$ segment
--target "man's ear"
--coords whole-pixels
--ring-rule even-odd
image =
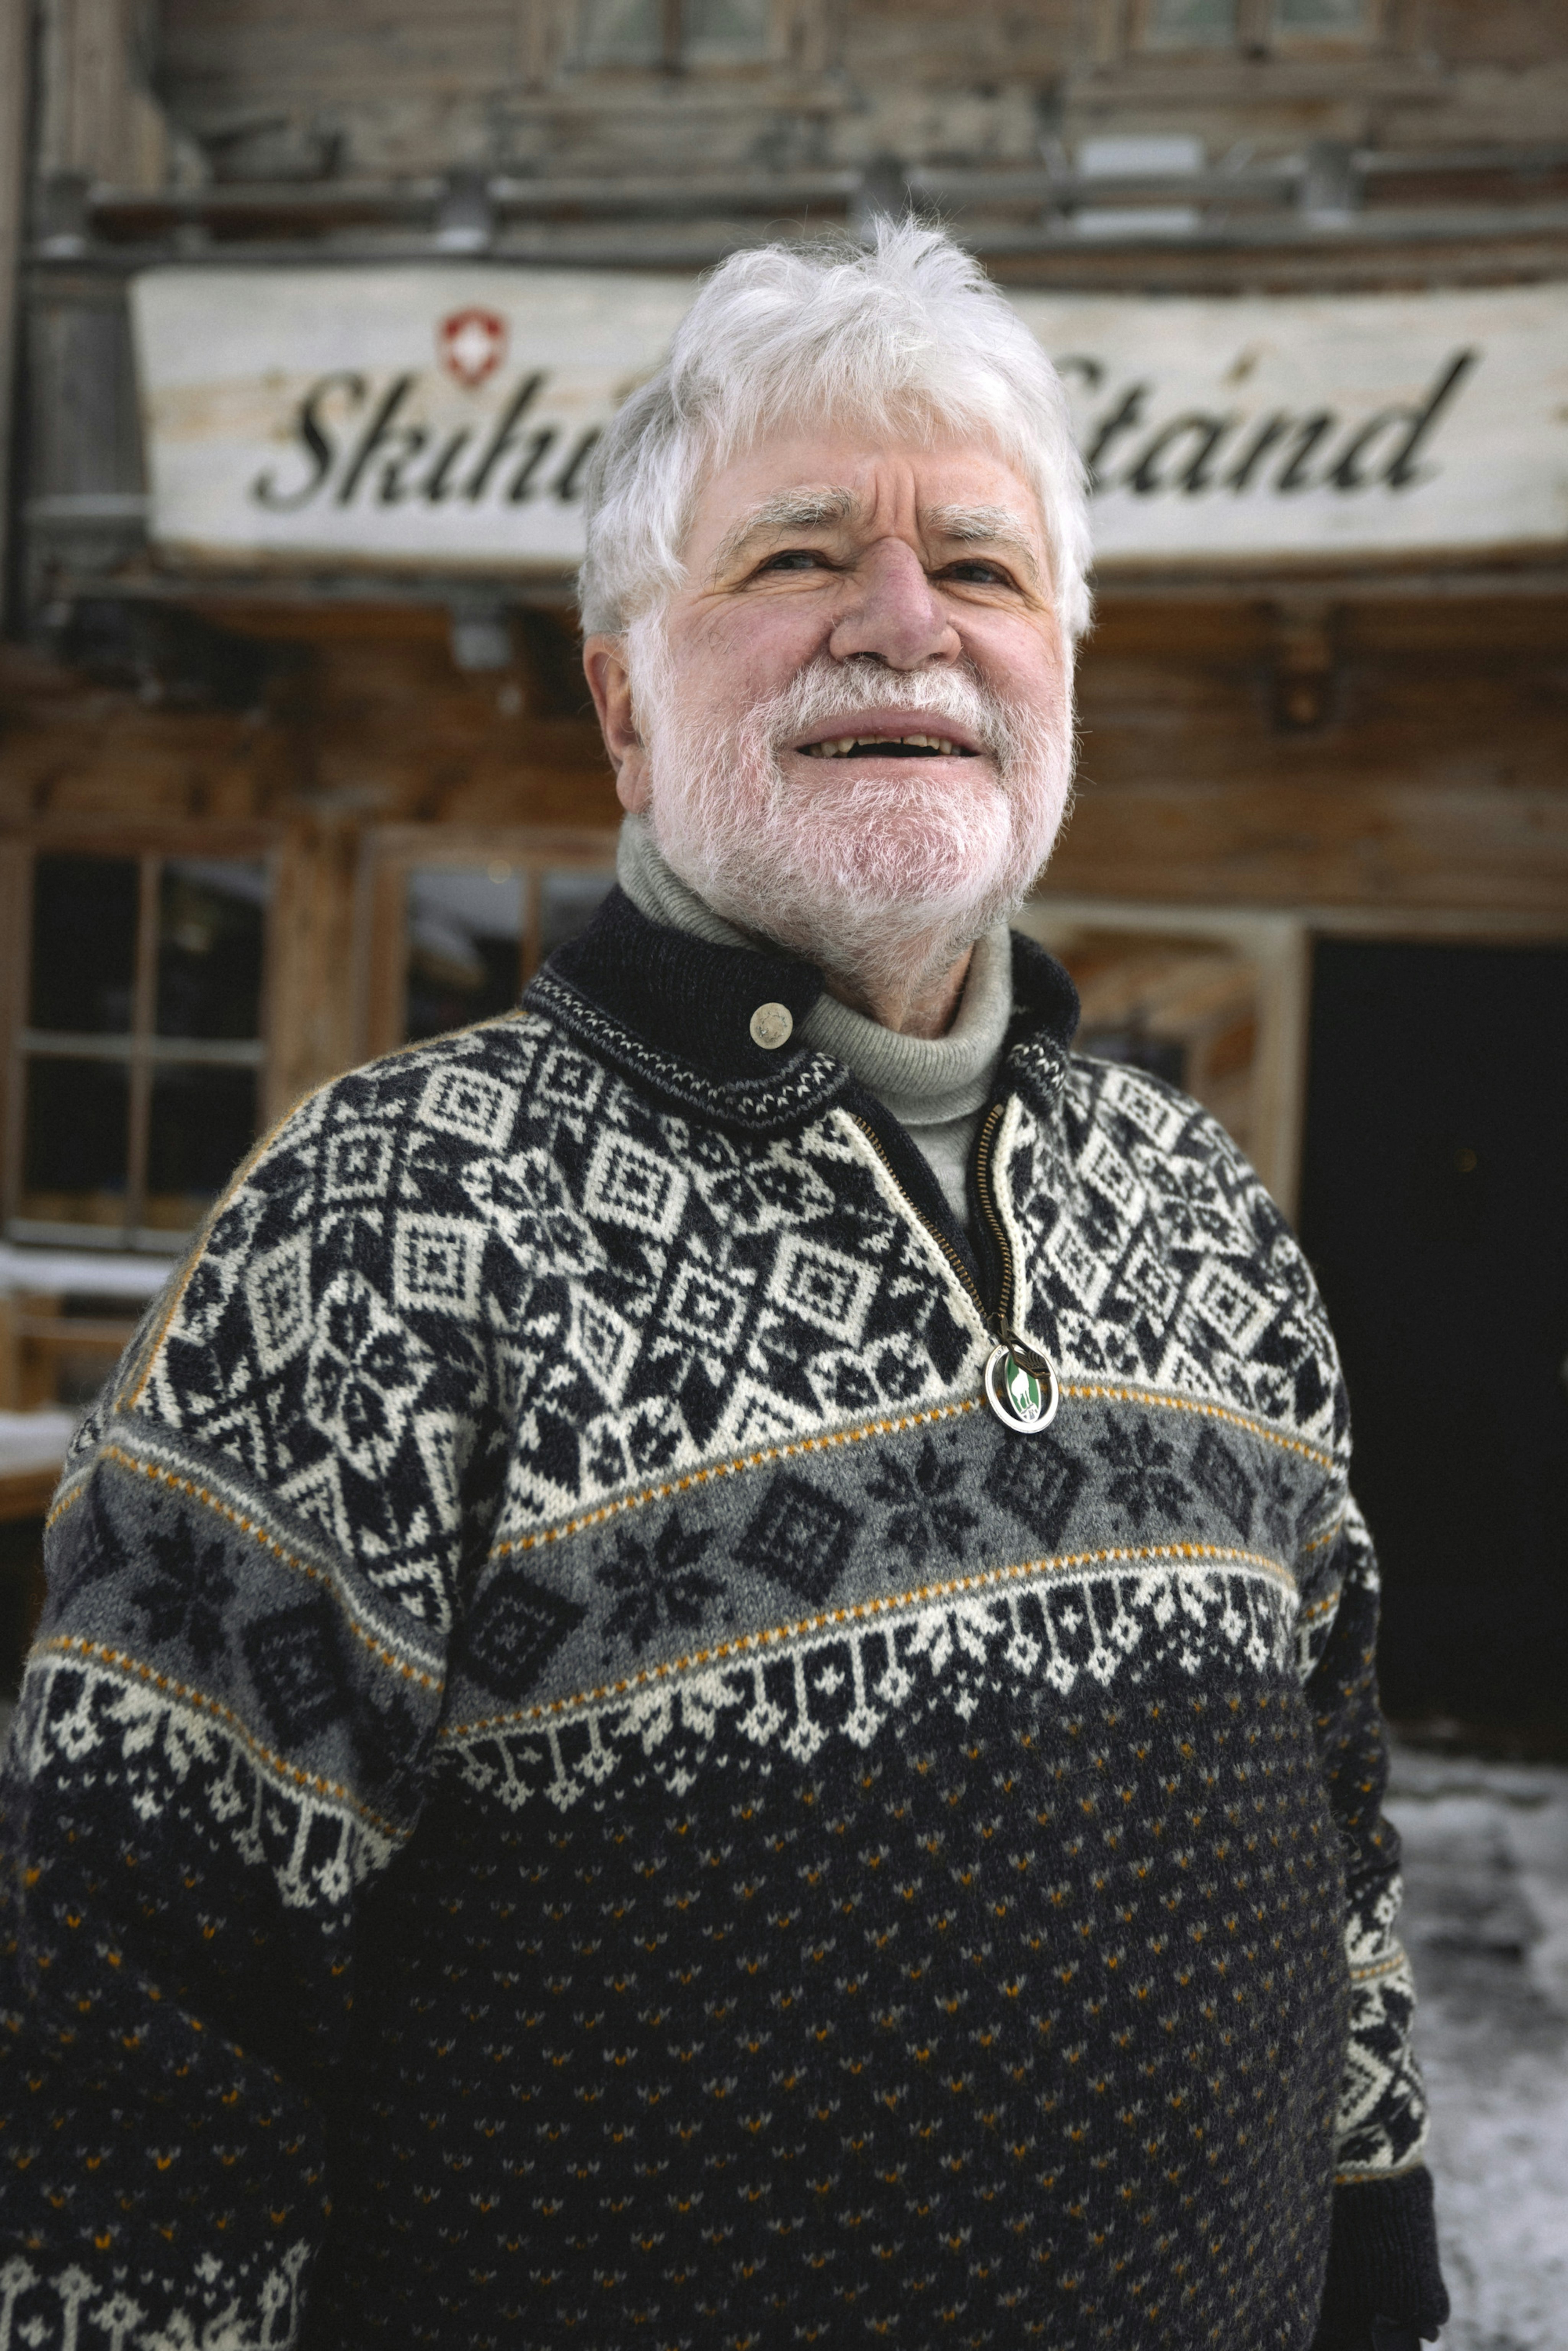
[[[583,664],[606,748],[615,771],[619,799],[629,812],[644,812],[650,801],[647,754],[635,718],[622,637],[597,632],[585,638]]]

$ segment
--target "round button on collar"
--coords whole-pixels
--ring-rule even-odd
[[[760,1004],[753,1013],[748,1025],[751,1038],[758,1046],[767,1050],[776,1050],[787,1043],[793,1031],[793,1018],[787,1006],[772,1001]]]

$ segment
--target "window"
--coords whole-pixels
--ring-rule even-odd
[[[1250,1158],[1278,1204],[1291,1214],[1298,1180],[1307,994],[1306,927],[1296,916],[1239,912],[1233,908],[1129,904],[1040,893],[1025,904],[1015,923],[1063,961],[1079,988],[1082,1013],[1076,1048],[1102,1059],[1148,1069],[1189,1092],[1218,1119]]]
[[[1142,28],[1145,47],[1159,49],[1228,49],[1241,46],[1252,48],[1329,40],[1364,40],[1372,30],[1373,0],[1145,0]]]
[[[1119,134],[1091,137],[1080,141],[1076,165],[1082,181],[1153,176],[1175,179],[1202,172],[1206,161],[1203,140],[1191,134]],[[1083,236],[1144,235],[1186,235],[1197,232],[1202,216],[1198,207],[1176,204],[1099,206],[1080,202],[1071,216],[1075,232]]]
[[[1238,0],[1155,0],[1149,14],[1146,36],[1151,45],[1164,47],[1228,47],[1235,43],[1239,34]]]
[[[1275,23],[1281,34],[1360,36],[1368,31],[1368,0],[1276,0]]]
[[[267,855],[193,856],[157,852],[111,854],[73,846],[37,849],[24,877],[17,1020],[12,1043],[5,1223],[13,1239],[173,1251],[200,1220],[255,1139],[266,1053],[266,937],[271,876]]]
[[[511,1010],[539,963],[583,929],[614,882],[615,836],[600,831],[387,827],[373,835],[367,850],[364,883],[370,902],[363,1029],[365,1050],[375,1054]]]
[[[577,57],[582,65],[674,68],[762,61],[772,48],[769,0],[582,0]]]

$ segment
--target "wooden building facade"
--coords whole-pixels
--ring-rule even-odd
[[[355,1060],[503,1005],[607,886],[618,808],[580,680],[569,567],[191,549],[161,538],[131,318],[138,282],[162,270],[229,287],[289,270],[632,273],[670,283],[764,235],[848,229],[907,205],[948,222],[1019,300],[1390,301],[1513,289],[1568,311],[1568,9],[1501,0],[7,0],[0,59],[0,308],[11,338],[0,727],[0,1277],[10,1283],[0,1409],[82,1392],[99,1374],[143,1263],[150,1284],[256,1132]],[[1379,1252],[1406,1266],[1372,1326],[1440,1291],[1446,1311],[1408,1343],[1430,1375],[1416,1421],[1381,1433],[1396,1515],[1412,1447],[1491,1430],[1522,1496],[1505,1539],[1535,1593],[1568,1531],[1568,1422],[1555,1365],[1568,1354],[1568,1235],[1547,1196],[1534,1251],[1499,1239],[1524,1216],[1502,1165],[1567,1143],[1552,1027],[1568,954],[1568,453],[1540,455],[1538,512],[1455,546],[1134,552],[1103,567],[1082,669],[1077,810],[1027,919],[1075,968],[1092,1040],[1176,1076],[1228,1121],[1307,1236],[1342,1323]],[[1533,1722],[1553,1712],[1543,1687],[1513,1700],[1502,1655],[1463,1685],[1460,1550],[1500,1524],[1494,1466],[1395,1545],[1394,1590],[1409,1589],[1407,1707]],[[1475,1053],[1505,1106],[1437,1054],[1379,1141],[1355,1040],[1453,1029],[1478,1005]],[[1342,1249],[1334,1172],[1359,1150],[1369,1185],[1386,1178],[1396,1238]],[[1378,1430],[1376,1327],[1364,1338],[1358,1406]],[[1568,339],[1541,392],[1568,419]]]

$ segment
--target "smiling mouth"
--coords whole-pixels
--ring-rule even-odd
[[[949,739],[921,733],[905,733],[895,737],[875,736],[848,736],[798,747],[801,756],[815,758],[862,758],[883,757],[917,758],[931,757],[974,758],[978,754]]]

